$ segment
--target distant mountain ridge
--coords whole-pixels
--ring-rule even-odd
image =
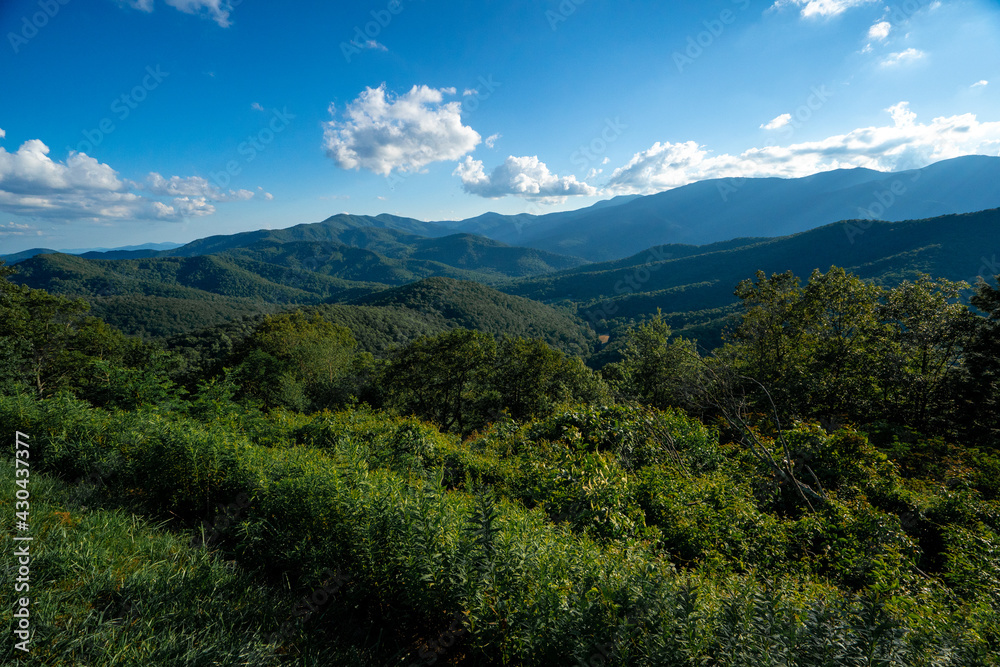
[[[602,262],[632,255],[648,247],[667,244],[707,244],[739,237],[774,237],[796,233],[841,220],[865,218],[899,221],[986,210],[1000,206],[1000,157],[964,156],[908,171],[887,173],[864,169],[835,170],[800,178],[732,178],[707,180],[652,195],[610,201],[575,211],[536,216],[488,214],[452,223],[439,223],[457,230],[483,235],[503,242]]]

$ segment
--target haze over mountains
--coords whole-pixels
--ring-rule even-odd
[[[837,264],[869,279],[891,284],[923,273],[969,282],[1000,271],[1000,158],[974,156],[941,162],[921,170],[889,174],[860,169],[828,172],[801,179],[757,179],[708,181],[647,197],[620,197],[582,210],[539,217],[487,215],[461,222],[437,223],[384,214],[377,216],[336,215],[322,222],[203,238],[176,248],[119,249],[78,255],[19,253],[7,258],[19,267],[18,279],[31,286],[92,301],[94,313],[129,332],[159,337],[290,307],[343,304],[343,308],[388,307],[434,312],[433,328],[469,321],[498,322],[497,331],[541,333],[554,314],[511,306],[510,294],[557,306],[562,317],[578,317],[600,333],[662,310],[675,328],[716,345],[722,327],[735,311],[734,285],[762,270],[768,273],[790,270],[802,277]],[[514,326],[515,317],[473,315],[480,300],[495,312],[530,313],[524,323]],[[886,221],[858,220],[858,209],[882,214]],[[423,287],[391,290],[429,279],[451,279],[451,283],[420,283]],[[581,340],[575,332],[559,342],[578,347]],[[471,281],[481,285],[458,289],[456,281]],[[515,237],[534,247],[507,245]],[[976,214],[940,214],[993,208]],[[595,264],[569,252],[595,259],[612,258]]]

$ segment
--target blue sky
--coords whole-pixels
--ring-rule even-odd
[[[540,213],[583,207],[617,194],[650,193],[717,176],[798,176],[843,167],[902,170],[965,154],[1000,155],[1000,3],[995,1],[749,0],[685,3],[570,0],[457,3],[422,0],[275,3],[252,0],[4,0],[0,13],[0,254],[38,246],[63,249],[188,240],[216,234],[318,221],[337,213],[391,213],[428,220],[459,219],[491,211]]]

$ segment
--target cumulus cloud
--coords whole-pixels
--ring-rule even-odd
[[[10,153],[0,146],[0,188],[8,192],[22,194],[74,190],[120,192],[126,190],[125,185],[110,166],[103,164],[83,153],[71,152],[65,163],[54,162],[48,156],[50,149],[42,141],[36,139],[25,141],[16,153]]]
[[[922,167],[941,160],[972,154],[1000,155],[1000,122],[980,122],[973,113],[935,118],[929,123],[921,123],[905,101],[884,110],[890,115],[892,125],[861,128],[813,142],[750,149],[738,155],[725,154],[713,155],[709,150],[693,141],[678,143],[658,142],[648,149],[635,154],[628,163],[612,172],[606,187],[609,193],[615,194],[660,192],[704,179],[733,177],[775,177],[792,178],[835,169],[862,167],[882,171],[895,171]]]
[[[496,133],[486,138],[484,142],[487,148],[494,148],[496,141],[503,137],[500,133]]]
[[[868,33],[868,38],[873,40],[882,41],[886,39],[890,33],[892,26],[888,21],[880,21],[870,27]]]
[[[0,236],[41,236],[42,232],[39,230],[34,230],[30,225],[24,224],[19,224],[11,221],[5,224],[0,224]]]
[[[453,173],[461,178],[463,189],[468,193],[488,198],[499,198],[509,195],[551,203],[564,201],[567,196],[586,195],[593,195],[597,193],[596,189],[588,184],[576,180],[575,176],[560,177],[551,173],[545,163],[541,162],[537,156],[509,157],[489,174],[485,174],[483,162],[467,156]]]
[[[802,18],[825,17],[831,17],[839,15],[854,7],[874,2],[877,0],[777,0],[771,9],[780,9],[786,6],[799,7]]]
[[[899,128],[912,127],[916,119],[916,113],[909,109],[909,103],[904,101],[890,107],[885,110],[890,116],[895,127]]]
[[[911,47],[903,51],[889,54],[882,62],[882,66],[889,67],[906,63],[921,59],[925,56],[925,52]]]
[[[215,212],[214,202],[243,201],[254,197],[255,193],[248,190],[231,190],[223,192],[201,177],[165,177],[152,172],[144,183],[122,180],[114,169],[83,153],[72,151],[63,163],[49,158],[50,149],[40,139],[25,141],[13,154],[0,146],[0,209],[20,216],[64,220],[181,220],[187,217],[207,215]]]
[[[776,117],[767,123],[760,126],[761,129],[772,130],[778,129],[787,125],[791,120],[792,116],[787,112]]]
[[[365,169],[387,177],[393,170],[416,171],[433,162],[458,159],[470,152],[482,141],[476,130],[462,124],[460,101],[444,102],[444,95],[455,95],[455,88],[434,89],[426,86],[415,86],[404,95],[388,96],[384,84],[376,88],[368,88],[346,106],[343,119],[324,123],[324,146],[329,157],[342,169]],[[329,112],[336,114],[332,104]]]
[[[233,8],[231,0],[165,0],[166,4],[188,14],[197,15],[213,20],[221,27],[227,27],[231,25],[230,16]],[[146,12],[152,12],[154,8],[154,0],[122,0],[123,4],[138,10]]]
[[[213,185],[206,178],[195,176],[187,177],[173,176],[168,179],[163,178],[159,173],[150,173],[144,186],[137,186],[156,195],[165,196],[186,196],[206,199],[219,202],[232,201],[243,201],[251,199],[255,196],[255,192],[244,189],[223,191]],[[262,196],[268,194],[262,192]]]

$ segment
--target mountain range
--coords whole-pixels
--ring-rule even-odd
[[[829,171],[801,178],[733,178],[706,180],[656,194],[639,197],[620,197],[585,209],[539,216],[490,214],[454,223],[438,223],[456,230],[478,234],[510,244],[577,256],[593,261],[608,261],[637,253],[651,246],[675,243],[702,245],[739,237],[773,237],[797,233],[829,223],[855,218],[894,221],[929,218],[947,214],[972,212],[1000,206],[1000,157],[966,156],[933,164],[921,169],[890,173],[858,168]]]
[[[647,197],[623,196],[577,211],[538,216],[489,214],[461,222],[435,223],[384,214],[376,216],[336,215],[322,222],[203,238],[175,248],[128,248],[74,254],[25,251],[5,258],[18,267],[17,279],[30,286],[91,301],[94,313],[126,331],[149,336],[169,336],[292,307],[319,307],[389,336],[371,334],[373,348],[395,336],[456,326],[472,326],[500,333],[537,336],[568,349],[585,347],[594,337],[661,310],[674,328],[714,346],[737,309],[733,287],[759,270],[769,273],[790,270],[802,277],[837,264],[873,281],[892,283],[924,273],[957,280],[1000,274],[1000,208],[965,214],[959,211],[1000,205],[1000,159],[974,156],[942,162],[920,170],[888,174],[859,169],[829,172],[802,179],[712,180]],[[932,211],[905,221],[878,221],[845,214],[866,197],[883,202],[883,217]],[[513,234],[529,241],[608,260],[598,262],[537,247],[514,246],[486,234],[510,239]],[[404,309],[417,318],[405,333],[391,333],[386,313]],[[727,234],[728,238],[701,243],[645,243],[667,237],[704,239]],[[355,316],[352,309],[379,309],[377,318]],[[936,214],[951,207],[960,213]]]

